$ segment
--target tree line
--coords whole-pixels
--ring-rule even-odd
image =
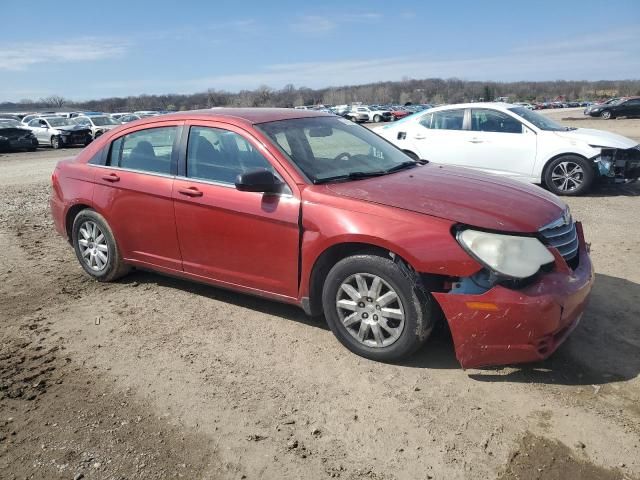
[[[115,97],[84,101],[72,101],[56,94],[40,99],[25,99],[18,102],[0,102],[0,111],[34,111],[46,109],[85,110],[115,112],[146,110],[187,110],[217,107],[291,107],[299,105],[339,105],[360,102],[367,104],[415,104],[424,103],[435,104],[490,100],[500,97],[507,97],[512,101],[542,102],[560,99],[568,101],[575,100],[591,101],[618,96],[640,95],[640,80],[596,81],[569,81],[563,80],[535,82],[528,81],[510,82],[492,82],[470,81],[453,78],[449,79],[404,79],[400,81],[379,82],[353,86],[331,87],[316,89],[295,86],[290,84],[280,89],[274,89],[264,85],[254,90],[243,90],[236,92],[213,89],[204,92],[189,94],[142,95],[123,97]]]

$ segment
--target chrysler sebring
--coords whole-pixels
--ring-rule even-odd
[[[99,281],[113,281],[134,268],[146,269],[297,305],[313,316],[324,315],[336,338],[354,353],[376,360],[393,361],[411,354],[424,344],[438,319],[445,317],[452,333],[457,357],[464,367],[532,361],[548,357],[576,326],[586,306],[594,275],[581,224],[573,220],[566,205],[558,197],[534,186],[461,168],[416,161],[366,128],[342,118],[319,112],[289,109],[213,109],[146,118],[106,132],[74,158],[59,162],[53,174],[50,204],[57,231],[70,242],[85,273]]]

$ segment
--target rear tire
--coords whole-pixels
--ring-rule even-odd
[[[338,340],[352,352],[363,357],[378,361],[395,361],[408,356],[421,347],[428,338],[436,321],[431,298],[423,289],[415,274],[405,265],[387,258],[374,255],[361,254],[348,257],[338,262],[329,272],[324,282],[322,296],[324,310],[328,325]]]
[[[575,196],[585,194],[591,187],[595,177],[595,172],[592,164],[582,157],[575,155],[565,155],[551,161],[545,169],[544,178],[544,182],[547,188],[552,192],[557,195]]]
[[[77,258],[86,273],[97,281],[104,282],[111,282],[129,273],[130,267],[124,263],[112,231],[103,216],[91,209],[86,209],[79,212],[74,220],[72,230],[72,241]]]

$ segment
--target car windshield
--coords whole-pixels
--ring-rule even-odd
[[[313,183],[352,180],[381,175],[385,175],[402,169],[416,167],[418,163],[368,129],[342,118],[330,117],[311,117],[270,122],[257,125],[291,160]]]
[[[92,123],[97,126],[114,125],[118,125],[119,123],[114,119],[110,117],[102,116],[96,116],[91,118]]]
[[[549,118],[524,107],[513,107],[508,110],[523,118],[534,125],[538,128],[547,131],[566,131],[568,128]]]
[[[49,124],[51,127],[55,127],[68,126],[73,125],[72,121],[70,119],[59,117],[49,117],[45,119]]]
[[[4,119],[0,118],[0,127],[4,128],[11,127],[18,127],[23,126],[18,121],[11,119]]]

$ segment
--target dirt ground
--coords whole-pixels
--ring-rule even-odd
[[[79,151],[43,151],[0,155],[0,479],[325,479],[636,479],[640,473],[640,185],[598,189],[587,197],[568,199],[575,217],[583,222],[597,273],[591,304],[573,336],[547,361],[531,365],[463,371],[457,364],[447,331],[440,332],[414,357],[399,365],[375,363],[351,354],[337,342],[323,322],[312,320],[293,307],[139,271],[114,284],[97,284],[85,276],[68,244],[54,232],[48,211],[49,177],[57,159]],[[640,120],[580,120],[565,121],[574,126],[613,129],[640,141]],[[562,118],[574,112],[557,111],[550,114]]]

